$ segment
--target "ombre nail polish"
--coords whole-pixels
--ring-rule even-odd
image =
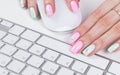
[[[77,41],[73,47],[71,48],[71,52],[76,54],[77,53],[78,53],[83,46],[83,42],[81,41]]]
[[[77,12],[79,9],[77,2],[75,0],[71,0],[71,8],[73,12]]]
[[[25,4],[24,0],[20,0],[20,4],[22,8],[25,7]]]
[[[35,10],[32,6],[30,9],[29,7],[30,14],[33,19],[36,19],[37,18]]]
[[[52,5],[51,4],[47,4],[46,7],[46,12],[47,16],[50,16],[48,17],[53,16],[54,12],[53,11]]]
[[[82,52],[85,56],[87,56],[95,50],[95,45],[93,44],[89,46]]]
[[[68,40],[68,43],[71,44],[72,44],[79,39],[80,35],[80,33],[79,32],[75,32]]]
[[[119,43],[116,43],[112,45],[108,48],[108,52],[111,53],[118,49],[120,47]]]

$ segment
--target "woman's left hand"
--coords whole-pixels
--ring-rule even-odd
[[[120,50],[120,39],[119,41],[120,35],[120,6],[119,2],[120,2],[119,0],[106,0],[93,14],[88,17],[86,21],[75,30],[73,34],[69,39],[68,41],[72,46],[73,44],[72,50],[71,48],[71,52],[76,53],[80,53],[78,52],[85,54],[83,55],[89,56],[94,55],[94,54],[102,49],[104,49],[108,47],[109,46],[110,46],[108,49],[109,52],[114,52]],[[116,43],[111,46],[110,45],[113,43]]]

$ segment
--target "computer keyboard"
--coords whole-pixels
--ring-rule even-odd
[[[73,54],[68,50],[72,47],[70,45],[66,43],[51,37],[33,30],[22,26],[4,19],[0,19],[0,75],[120,75],[120,64],[112,60],[107,59],[99,56],[100,55],[96,55],[92,57],[86,57],[80,54]]]

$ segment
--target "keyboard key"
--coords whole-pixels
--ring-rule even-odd
[[[34,44],[29,50],[30,52],[37,55],[41,55],[45,50],[45,48],[36,44]]]
[[[15,44],[19,39],[19,38],[11,34],[8,34],[3,40],[3,41],[8,43],[11,44]]]
[[[0,75],[8,75],[8,71],[4,69],[1,67],[0,68]]]
[[[22,49],[27,50],[32,44],[32,43],[26,40],[22,39],[15,45],[18,47]]]
[[[25,64],[16,60],[13,60],[7,67],[8,69],[17,73],[21,72],[21,71],[25,66]]]
[[[78,72],[83,73],[85,72],[88,66],[88,65],[79,61],[75,61],[72,67],[72,69]]]
[[[57,75],[74,75],[74,72],[73,71],[66,68],[61,68]]]
[[[0,49],[4,44],[1,40],[0,43]]]
[[[3,19],[0,19],[0,23],[2,20]]]
[[[5,45],[5,47],[4,45],[0,51],[1,52],[10,56],[14,54],[12,53],[15,53],[17,50],[17,48],[13,46],[9,45]]]
[[[59,67],[58,65],[48,61],[48,63],[47,61],[43,67],[42,66],[42,70],[43,70],[49,73],[54,74],[57,70]]]
[[[40,34],[32,31],[31,30],[27,30],[20,36],[22,37],[33,42],[37,40],[39,38]]]
[[[39,70],[29,66],[22,72],[22,75],[39,75],[40,71]]]
[[[11,60],[11,58],[5,55],[1,54],[0,55],[0,66],[4,66],[3,67],[7,65]]]
[[[92,67],[91,67],[87,74],[88,75],[103,75],[103,71],[99,69]]]
[[[22,50],[18,50],[20,51],[17,51],[13,57],[19,60],[24,62],[25,61],[30,57],[30,54]]]
[[[19,74],[11,73],[8,75],[17,75]]]
[[[49,74],[44,72],[40,75],[51,75]]]
[[[110,67],[108,71],[114,74],[119,75],[120,75],[120,64],[115,62],[113,62]]]
[[[3,20],[1,23],[3,25],[9,27],[9,28],[13,26],[13,23]]]
[[[61,55],[57,62],[58,63],[66,67],[68,67],[72,64],[73,60],[72,58],[62,55]]]
[[[74,54],[76,55],[73,54],[69,51],[71,47],[70,45],[66,44],[52,38],[45,36],[41,37],[37,42],[39,44],[52,49],[57,51],[58,52],[59,52],[72,57],[81,61],[83,61],[95,66],[101,68],[102,69],[106,69],[107,65],[108,67],[109,62],[110,61],[99,56],[93,55],[95,56],[89,57],[87,57],[83,55],[77,54],[79,55]]]
[[[83,75],[81,74],[75,74],[78,75]]]
[[[7,33],[3,31],[0,30],[0,39],[2,39]]]
[[[44,63],[44,59],[41,58],[37,56],[33,56],[26,62],[29,64],[33,66],[38,68]]]
[[[56,60],[59,55],[60,54],[51,50],[47,50],[44,54],[43,57],[49,60],[54,61]]]
[[[112,75],[114,74],[106,73],[106,75]]]
[[[24,28],[16,25],[12,27],[9,31],[9,32],[18,36],[26,29]]]

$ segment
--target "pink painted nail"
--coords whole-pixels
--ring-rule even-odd
[[[75,32],[68,40],[68,43],[71,44],[72,44],[79,39],[80,35],[80,33],[79,32]]]
[[[77,53],[78,53],[83,46],[83,42],[82,41],[78,41],[78,43],[77,41],[73,47],[72,46],[71,52],[76,54]]]
[[[73,12],[77,12],[79,8],[76,1],[74,0],[72,0],[71,3],[71,7]]]
[[[53,9],[51,4],[47,4],[46,7],[46,12],[47,16],[50,16],[48,17],[53,16],[54,12],[53,14]]]

